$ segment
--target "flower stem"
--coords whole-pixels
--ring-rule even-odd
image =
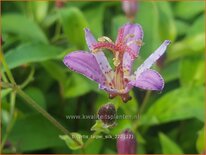
[[[11,83],[15,84],[15,81],[9,68],[4,58],[3,52],[1,50],[0,55],[0,59],[4,67],[9,79]]]
[[[10,116],[8,124],[6,128],[6,131],[4,137],[3,137],[0,149],[0,153],[2,153],[2,151],[8,137],[8,135],[9,135],[12,128],[16,119],[17,114],[16,116],[15,113],[15,105],[16,97],[16,93],[14,90],[11,94],[10,102],[11,100],[10,107]]]
[[[94,139],[94,137],[100,134],[102,132],[98,131],[95,131],[89,138],[85,143],[83,147],[84,148],[85,148],[89,145],[91,144]]]
[[[10,81],[11,81],[11,84],[14,92],[15,90],[17,94],[23,98],[26,102],[28,104],[40,113],[46,118],[55,126],[61,131],[65,134],[69,136],[72,139],[79,145],[81,145],[77,140],[73,138],[70,132],[65,128],[54,118],[40,106],[29,96],[23,91],[22,90],[20,86],[16,85],[16,83],[10,70],[4,58],[3,53],[1,50],[0,55],[0,59],[4,67]],[[33,73],[31,71],[31,77]],[[26,83],[27,85],[27,82]]]
[[[140,108],[139,111],[140,116],[142,112],[144,112],[145,107],[148,102],[148,100],[151,94],[151,91],[147,91],[142,103]],[[134,131],[137,129],[139,121],[137,119],[134,123],[133,128],[132,126],[133,130]]]
[[[147,91],[141,106],[139,111],[140,115],[143,111],[144,112],[146,104],[148,103],[148,100],[151,94],[151,91]]]
[[[35,71],[33,67],[32,67],[31,71],[28,76],[26,80],[22,83],[20,87],[23,88],[29,84],[33,79],[33,76]]]

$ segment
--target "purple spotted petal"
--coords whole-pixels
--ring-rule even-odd
[[[139,77],[135,80],[137,81],[132,81],[128,84],[147,90],[156,90],[161,91],[163,89],[164,85],[164,81],[161,75],[157,72],[153,70],[149,69],[141,73]]]
[[[78,52],[73,52],[65,56],[65,57],[63,61],[66,66],[72,70],[84,75],[85,76],[92,80],[93,80],[101,84],[105,82],[106,80],[100,69],[98,64],[94,56],[94,55],[91,54],[87,52],[81,51],[76,51]]]
[[[92,45],[96,43],[97,41],[96,40],[89,29],[87,28],[84,29],[85,33],[85,36],[86,42],[88,46],[88,47],[90,50],[91,52],[93,49]]]
[[[113,78],[114,73],[104,53],[100,50],[101,51],[98,51],[92,54],[95,56],[95,57],[100,68],[102,72],[106,78],[108,82],[111,82]],[[93,49],[92,45],[97,42],[93,35],[92,34],[89,29],[86,28],[85,31],[85,36],[87,44],[91,52]]]
[[[140,43],[142,41],[143,37],[143,31],[141,25],[137,24],[132,24],[128,23],[130,24],[126,24],[119,29],[117,38],[116,43],[119,42],[125,42],[128,46],[129,47],[136,53],[133,54],[138,55],[139,51],[141,47],[142,46],[138,46],[138,42]],[[131,35],[133,35],[133,37],[128,37]]]
[[[104,90],[110,93],[115,94],[125,94],[129,92],[133,87],[132,85],[128,85],[128,86],[123,89],[125,90],[120,92],[119,90],[118,90],[114,88],[111,88],[108,86],[100,84],[99,87],[99,88]]]
[[[136,71],[135,73],[136,77],[136,79],[138,78],[140,74],[144,72],[144,71],[148,69],[162,56],[166,50],[168,45],[170,44],[170,41],[169,40],[165,40],[158,49],[153,52],[144,62]]]
[[[141,44],[143,37],[143,31],[141,25],[137,24],[126,24],[120,28],[118,34],[117,38],[116,43],[119,42],[125,42],[126,45],[131,49],[134,54],[134,55],[138,56],[140,48],[141,48]],[[123,68],[126,72],[125,76],[128,76],[130,73],[132,69],[132,65],[134,60],[135,59],[130,57],[132,56],[127,52],[125,52],[123,59]],[[130,35],[133,35],[133,37],[130,37]]]

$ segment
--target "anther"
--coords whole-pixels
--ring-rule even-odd
[[[132,38],[136,35],[132,34],[130,34],[126,35],[126,37],[124,39],[124,43],[126,43],[126,41],[130,38]]]
[[[130,45],[135,43],[136,45],[140,47],[140,46],[144,45],[143,44],[142,40],[138,39],[140,40],[133,40],[127,43],[127,46],[131,46]]]
[[[97,41],[102,42],[106,42],[106,41],[110,43],[114,43],[113,42],[109,37],[103,36],[97,39],[99,40]]]

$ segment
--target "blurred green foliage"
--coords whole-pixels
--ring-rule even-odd
[[[109,102],[113,102],[118,109],[118,114],[137,115],[146,92],[136,88],[131,93],[133,99],[126,104],[121,103],[119,97],[109,101],[107,94],[103,91],[99,90],[97,84],[76,73],[72,72],[63,65],[62,60],[67,53],[77,50],[87,50],[83,28],[88,27],[97,38],[105,34],[115,40],[119,26],[128,22],[121,8],[121,2],[66,2],[62,8],[55,7],[55,2],[44,1],[20,2],[3,2],[2,3],[2,35],[3,43],[1,47],[5,55],[6,61],[13,74],[18,85],[24,83],[33,68],[35,72],[31,82],[23,87],[24,91],[43,108],[66,127],[69,131],[84,135],[90,135],[94,132],[89,129],[95,124],[95,120],[66,119],[65,115],[91,115],[96,114],[99,107]],[[138,5],[138,11],[134,22],[142,24],[144,32],[144,45],[141,49],[139,58],[134,65],[134,70],[158,47],[163,40],[170,39],[172,43],[160,65],[154,66],[162,75],[165,80],[165,88],[161,93],[153,92],[149,98],[145,110],[138,120],[138,128],[134,130],[138,143],[138,153],[162,153],[166,154],[189,153],[199,153],[206,151],[204,145],[205,97],[204,93],[205,77],[205,59],[204,55],[205,47],[205,10],[203,1],[158,2],[140,1]],[[17,95],[15,107],[15,118],[6,142],[8,146],[4,148],[3,152],[8,153],[81,153],[69,138],[65,136],[58,137],[63,134],[38,113],[25,104]],[[116,153],[116,139],[96,139],[85,148],[85,153]],[[1,90],[1,96],[2,136],[5,136],[9,120],[11,101],[11,88]],[[109,134],[115,135],[127,128],[132,128],[137,121],[124,119],[117,121],[117,125],[111,130]],[[5,69],[1,68],[1,74],[6,83]],[[61,139],[66,140],[74,150],[69,149]]]

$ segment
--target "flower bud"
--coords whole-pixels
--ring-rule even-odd
[[[105,105],[104,105],[99,109],[98,114],[98,118],[105,124],[110,126],[114,124],[115,122],[116,110],[113,104],[109,103]]]
[[[122,0],[122,8],[128,18],[133,20],[136,14],[137,10],[137,0]]]
[[[136,152],[136,146],[137,144],[135,136],[133,133],[133,132],[128,129],[126,130],[119,135],[117,141],[117,148],[118,154],[135,154]]]
[[[64,0],[56,0],[55,2],[55,6],[58,8],[62,8],[64,6],[65,2]]]

